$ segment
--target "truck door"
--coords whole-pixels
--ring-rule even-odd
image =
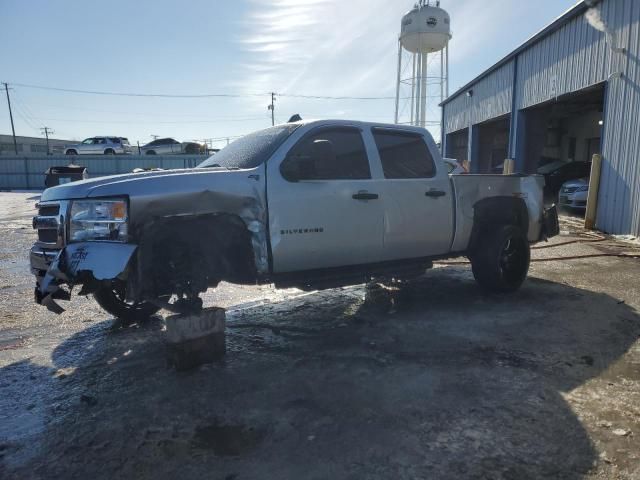
[[[372,179],[369,161],[360,129],[355,127],[333,127],[316,128],[301,138],[281,161],[269,162],[267,187],[269,207],[269,219],[274,272],[279,273],[380,262],[382,251],[382,194],[380,181]]]
[[[393,260],[425,257],[443,254],[449,251],[453,236],[453,206],[452,189],[447,172],[443,165],[436,166],[434,159],[436,144],[428,145],[423,135],[418,132],[393,129],[375,128],[371,130],[381,162],[384,178],[383,194],[384,226],[384,260]]]

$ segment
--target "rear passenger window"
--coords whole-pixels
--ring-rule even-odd
[[[297,172],[297,180],[354,180],[371,178],[369,163],[364,144],[360,131],[352,128],[335,128],[313,133],[305,138],[293,148],[281,167],[281,171],[292,171]]]
[[[393,131],[374,129],[373,134],[381,160],[385,179],[405,179],[428,178],[435,176],[436,171],[433,159],[422,136],[417,134]]]

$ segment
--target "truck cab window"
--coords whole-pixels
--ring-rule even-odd
[[[422,136],[408,132],[374,129],[373,134],[380,157],[385,178],[390,179],[409,179],[430,178],[435,176],[436,170],[434,161]]]
[[[303,138],[291,151],[281,166],[281,171],[286,179],[291,181],[310,180],[362,180],[371,178],[369,163],[364,144],[360,131],[353,128],[335,128],[333,129],[326,129]]]

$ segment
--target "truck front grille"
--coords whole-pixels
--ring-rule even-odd
[[[53,243],[57,243],[58,238],[58,234],[57,230],[51,230],[39,229],[38,232],[38,240],[41,242],[55,244]]]
[[[38,214],[41,216],[56,216],[59,214],[60,206],[57,204],[45,204],[43,205],[39,205],[38,208]]]
[[[66,211],[64,202],[49,202],[37,204],[38,211],[38,215],[33,218],[33,228],[37,230],[38,240],[38,244],[45,248],[62,248],[64,245],[64,228]]]

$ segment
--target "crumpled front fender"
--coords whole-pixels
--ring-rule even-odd
[[[138,245],[106,242],[83,242],[69,245],[59,252],[51,264],[38,288],[36,297],[39,303],[45,306],[51,311],[60,314],[65,310],[53,300],[58,299],[69,299],[69,293],[61,289],[62,285],[66,284],[72,287],[88,275],[98,281],[116,279],[124,273]]]

